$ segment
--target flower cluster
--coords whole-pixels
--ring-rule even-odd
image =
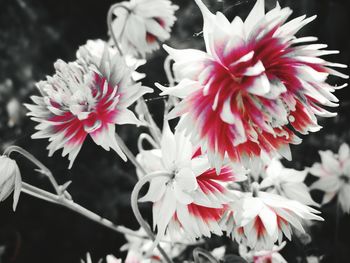
[[[125,235],[127,242],[120,250],[127,251],[126,263],[167,261],[182,254],[190,243],[195,245],[199,239],[227,235],[240,245],[240,255],[250,262],[286,262],[279,252],[285,246],[284,239],[292,240],[293,231],[304,233],[304,226],[311,221],[323,221],[319,211],[309,206],[320,207],[310,196],[310,188],[325,191],[322,204],[329,203],[336,195],[344,212],[350,213],[350,147],[344,143],[337,154],[327,151],[320,151],[321,162],[301,171],[284,167],[280,158],[292,159],[290,144],[298,144],[302,142],[298,135],[321,130],[316,116],[331,117],[337,114],[326,111],[325,107],[337,107],[338,99],[332,94],[338,87],[327,84],[327,78],[332,75],[345,79],[349,77],[333,69],[347,66],[329,62],[320,57],[338,52],[325,50],[326,45],[309,43],[317,41],[314,37],[296,37],[296,33],[316,18],[303,16],[287,21],[293,10],[278,5],[266,14],[264,0],[258,0],[244,22],[239,16],[231,22],[221,13],[212,14],[201,0],[195,0],[204,18],[203,33],[206,51],[192,49],[178,50],[163,46],[174,61],[173,70],[177,85],[169,87],[156,84],[165,96],[164,124],[161,132],[153,119],[142,96],[153,91],[139,82],[145,75],[135,71],[147,61],[139,58],[159,48],[159,43],[169,39],[171,29],[176,19],[174,12],[179,8],[167,0],[131,0],[113,5],[108,15],[112,41],[90,40],[77,51],[75,61],[67,63],[59,59],[54,65],[55,74],[36,84],[40,94],[30,97],[34,104],[25,104],[32,120],[38,123],[33,139],[49,139],[49,157],[62,148],[62,156],[68,155],[70,169],[88,135],[95,143],[108,151],[112,148],[125,162],[128,158],[135,166],[139,181],[132,192],[132,208],[138,221],[144,228],[136,231],[117,226],[74,203],[67,189],[70,182],[59,186],[45,166],[28,153],[22,154],[39,167],[39,171],[47,176],[55,189],[57,196],[23,182],[16,162],[5,155],[0,157],[0,202],[14,192],[14,210],[21,190],[47,201],[63,205]],[[145,125],[150,134],[140,134],[138,142],[139,153],[135,157],[116,133],[116,125]],[[138,210],[137,202],[151,202],[154,237]],[[309,187],[305,182],[308,172],[319,178]],[[145,183],[150,183],[146,194],[138,200],[138,193]],[[225,247],[220,247],[212,252],[221,259],[225,253]],[[169,120],[179,118],[174,133],[170,127]],[[118,263],[122,261],[110,255],[106,259],[107,263]],[[151,148],[143,149],[143,139],[148,139]],[[135,102],[138,118],[130,109]],[[93,263],[88,253],[86,263]],[[212,255],[199,252],[210,259]],[[14,114],[18,105],[12,106]],[[16,122],[15,113],[11,121]]]

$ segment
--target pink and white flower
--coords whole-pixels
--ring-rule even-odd
[[[115,125],[131,124],[140,125],[141,123],[128,107],[144,94],[153,90],[143,86],[139,83],[135,83],[130,79],[134,69],[128,67],[123,58],[117,54],[113,55],[106,46],[101,58],[88,53],[90,49],[86,49],[86,56],[94,57],[94,60],[87,59],[91,64],[82,63],[83,59],[74,62],[66,63],[59,59],[54,65],[56,71],[55,75],[47,77],[47,79],[36,84],[42,96],[32,96],[31,98],[34,104],[24,104],[29,110],[28,115],[35,121],[39,123],[36,127],[38,131],[31,137],[37,139],[48,138],[50,142],[48,146],[49,156],[59,149],[63,148],[62,156],[68,155],[70,169],[87,136],[90,135],[94,142],[108,151],[112,149],[117,152],[122,159],[126,161],[126,157],[120,148],[115,138]]]
[[[326,83],[326,79],[330,74],[345,78],[349,77],[331,68],[336,67],[344,68],[346,65],[328,62],[319,56],[337,53],[337,51],[322,50],[326,45],[307,43],[317,40],[313,37],[296,38],[295,34],[306,25],[315,19],[315,16],[308,18],[304,16],[298,17],[286,23],[292,12],[289,8],[282,8],[278,5],[272,10],[265,14],[264,0],[258,0],[245,21],[238,16],[231,22],[221,13],[212,14],[200,0],[196,0],[204,19],[203,34],[207,52],[192,49],[178,50],[163,46],[175,62],[173,69],[179,84],[174,87],[167,88],[157,85],[163,91],[162,95],[172,95],[183,99],[170,114],[169,118],[184,116],[179,127],[191,133],[194,144],[200,143],[203,153],[207,151],[211,164],[219,170],[226,155],[234,161],[247,157],[258,156],[263,152],[273,156],[278,153],[291,160],[289,145],[301,143],[300,139],[295,135],[295,131],[304,134],[320,130],[316,116],[329,117],[336,115],[325,110],[323,106],[337,107],[338,99],[332,94],[336,88]]]
[[[314,183],[309,187],[312,189],[317,189],[325,192],[322,202],[323,205],[329,202],[336,196],[338,197],[338,201],[342,209],[346,213],[350,213],[350,150],[348,145],[344,143],[341,146],[338,153],[336,154],[328,150],[319,152],[321,159],[321,163],[316,163],[311,167],[310,172],[313,175],[319,177],[319,180]]]
[[[225,166],[218,176],[214,170],[210,168],[207,158],[202,156],[193,148],[188,136],[185,136],[183,132],[176,131],[175,134],[172,133],[167,122],[165,122],[160,149],[146,150],[141,151],[137,158],[142,166],[145,168],[147,173],[158,172],[163,172],[165,176],[152,179],[147,194],[139,201],[148,201],[153,202],[153,222],[154,228],[157,228],[157,240],[160,241],[167,229],[171,236],[175,236],[182,232],[190,239],[203,236],[210,237],[212,232],[220,236],[222,233],[218,223],[224,211],[224,206],[234,198],[225,187],[226,183],[246,179],[244,175],[239,172],[236,173],[231,166]]]
[[[114,10],[114,14],[116,17],[112,23],[112,27],[113,33],[117,39],[123,51],[127,54],[135,55],[139,54],[145,58],[146,53],[150,53],[159,48],[159,42],[163,42],[170,38],[171,28],[176,20],[174,13],[178,8],[177,6],[172,4],[170,0],[132,0],[128,1],[122,2]]]
[[[235,238],[237,242],[241,243],[255,250],[271,250],[277,241],[281,243],[284,235],[291,241],[292,231],[292,226],[301,232],[305,232],[301,222],[304,220],[323,220],[320,216],[316,215],[319,211],[293,200],[289,200],[281,196],[256,190],[259,187],[253,183],[253,193],[250,192],[242,193],[241,197],[230,205],[231,212],[226,212],[226,216],[223,218],[222,223],[226,224],[226,230],[227,234]]]
[[[309,189],[304,182],[308,172],[307,170],[300,171],[293,169],[285,168],[282,164],[278,158],[273,158],[267,166],[262,173],[263,180],[260,184],[260,188],[268,188],[267,192],[271,192],[285,197],[288,199],[295,200],[306,205],[319,206],[312,198],[310,194]]]

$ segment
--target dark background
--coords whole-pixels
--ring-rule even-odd
[[[74,181],[69,190],[76,202],[115,222],[136,229],[137,225],[130,208],[130,193],[136,181],[135,173],[130,163],[124,164],[114,152],[107,153],[90,141],[86,141],[72,169],[67,171],[68,161],[57,153],[51,158],[47,157],[47,140],[32,140],[30,136],[34,130],[34,123],[25,117],[20,118],[15,127],[9,127],[6,106],[9,101],[14,98],[20,103],[29,102],[29,96],[36,93],[34,83],[53,73],[53,62],[59,58],[68,61],[73,60],[78,46],[84,44],[87,39],[107,39],[106,16],[109,6],[116,2],[104,0],[93,1],[89,0],[0,0],[0,150],[11,144],[20,145],[31,152],[51,169],[60,184],[70,180]],[[0,263],[14,262],[19,263],[76,263],[90,250],[94,260],[110,253],[120,256],[119,248],[125,241],[121,234],[115,233],[68,210],[22,194],[16,213],[12,213],[12,197],[0,204],[0,247],[5,244],[6,250],[0,259]],[[319,37],[320,42],[328,44],[330,49],[341,50],[341,55],[331,56],[331,60],[349,65],[350,49],[349,18],[350,0],[285,0],[280,2],[282,6],[291,6],[294,10],[293,16],[304,14],[310,15],[317,14],[319,18],[301,33]],[[337,218],[335,201],[321,209],[326,221],[311,228],[313,239],[311,244],[305,245],[302,239],[295,238],[282,253],[289,262],[305,261],[306,256],[314,255],[319,256],[324,255],[323,262],[350,262],[350,216],[339,213]],[[285,164],[291,167],[302,168],[320,160],[317,151],[321,149],[331,149],[336,151],[342,142],[350,142],[350,90],[346,88],[336,93],[341,102],[337,110],[339,114],[336,118],[319,120],[324,130],[305,138],[302,145],[293,147],[293,162]],[[175,1],[181,8],[177,13],[179,21],[175,25],[170,45],[178,48],[191,47],[203,47],[202,37],[196,33],[201,32],[202,21],[199,11],[190,0]],[[226,15],[231,18],[236,15],[246,16],[255,1],[227,0],[223,2],[205,1],[210,4],[212,10],[223,10]],[[161,50],[153,55],[142,71],[147,73],[145,84],[152,86],[154,82],[166,83],[162,65],[165,53]],[[52,190],[46,180],[35,173],[32,166],[25,160],[14,155],[19,163],[24,180],[49,190]],[[131,126],[126,126],[118,129],[120,134],[135,153],[138,130]],[[162,110],[162,101],[155,100],[148,104],[160,125]],[[221,244],[217,239],[207,245],[212,248]],[[144,213],[149,215],[150,206],[142,206]],[[342,84],[341,79],[330,79],[332,83]],[[274,1],[266,1],[268,9],[273,6]],[[315,198],[319,198],[319,193],[315,193]]]

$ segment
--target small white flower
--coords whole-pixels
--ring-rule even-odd
[[[146,53],[149,53],[159,48],[159,42],[163,42],[170,38],[170,34],[171,28],[176,20],[174,13],[178,8],[177,6],[172,4],[170,0],[132,0],[119,3],[122,7],[115,8],[114,13],[116,17],[112,23],[112,28],[113,32],[120,44],[123,51],[127,54],[137,55],[138,54],[145,57]]]
[[[311,167],[310,172],[313,175],[319,177],[319,180],[312,184],[310,188],[313,189],[317,189],[321,190],[325,192],[322,202],[323,205],[329,202],[336,196],[338,196],[338,200],[342,209],[346,213],[350,213],[350,150],[348,145],[345,143],[341,145],[338,153],[336,154],[328,150],[319,152],[321,159],[321,163],[316,163]]]
[[[13,210],[15,211],[19,198],[21,190],[22,181],[20,171],[16,162],[8,157],[6,156],[0,156],[0,202],[5,200],[13,191],[14,193]]]
[[[260,188],[272,187],[269,192],[275,193],[284,196],[289,199],[298,201],[304,204],[308,205],[319,206],[312,198],[307,187],[304,182],[305,178],[307,174],[307,170],[300,171],[293,169],[289,169],[284,167],[278,158],[274,158],[267,166],[267,167],[262,174],[263,180],[260,184]]]

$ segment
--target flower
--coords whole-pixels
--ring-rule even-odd
[[[307,170],[300,171],[293,169],[289,169],[284,167],[278,158],[274,158],[267,166],[265,173],[262,174],[263,180],[260,184],[260,188],[269,188],[269,192],[281,195],[289,199],[298,201],[303,204],[308,205],[319,206],[312,198],[307,187],[304,182],[306,176],[308,172]]]
[[[176,20],[174,13],[178,8],[178,6],[174,5],[168,0],[131,0],[129,1],[121,2],[114,10],[114,14],[116,17],[112,22],[112,30],[123,51],[127,54],[137,55],[138,54],[145,57],[146,53],[150,53],[160,47],[158,41],[163,42],[170,38],[170,34],[171,28]]]
[[[340,146],[338,154],[335,154],[328,150],[319,152],[321,159],[321,163],[316,163],[311,167],[310,172],[313,175],[319,177],[319,179],[309,187],[312,189],[317,189],[321,190],[325,192],[322,202],[323,205],[329,202],[336,196],[338,196],[338,201],[342,209],[346,213],[350,213],[350,151],[349,147],[345,142]]]
[[[272,250],[253,251],[253,250],[248,251],[248,247],[241,245],[239,247],[239,253],[247,262],[260,263],[287,263],[287,262],[282,256],[279,252],[285,247],[286,243],[287,242],[282,242],[280,246],[274,246]]]
[[[94,40],[88,40],[87,43],[79,48],[76,55],[78,59],[82,61],[82,66],[87,66],[91,64],[95,64],[98,65],[101,58],[103,54],[105,48],[108,44],[104,41],[100,39]],[[146,60],[142,59],[137,59],[127,54],[123,56],[125,60],[127,66],[135,70],[146,63]],[[138,81],[144,78],[145,74],[134,71],[132,73],[132,78],[134,81]],[[111,46],[109,46],[108,49],[111,57],[115,57],[115,55],[119,53],[117,49]]]
[[[144,229],[141,228],[137,231],[132,231],[133,233],[125,235],[127,243],[121,247],[120,251],[127,251],[127,255],[124,263],[155,263],[162,262],[162,257],[160,253],[157,248],[153,250],[151,254],[148,254],[149,250],[152,246],[153,242],[149,239]],[[162,248],[166,253],[169,257],[174,258],[180,255],[182,251],[187,247],[179,243],[172,243],[171,241],[175,242],[168,237],[170,236],[164,236],[163,240],[167,241],[161,243]]]
[[[90,49],[86,47],[85,52],[79,53],[88,57],[85,61],[92,62],[88,64],[82,63],[83,59],[69,63],[59,60],[54,64],[56,74],[36,84],[42,96],[31,96],[32,101],[36,104],[24,104],[29,110],[28,116],[40,124],[35,127],[38,131],[31,137],[37,139],[48,138],[50,142],[48,146],[49,156],[62,147],[64,156],[68,155],[70,162],[69,168],[71,168],[75,159],[81,148],[86,137],[90,135],[94,142],[108,151],[112,148],[117,152],[122,159],[126,161],[126,157],[115,140],[115,125],[130,124],[140,125],[141,123],[128,107],[144,94],[153,90],[143,86],[139,83],[132,82],[130,77],[133,71],[118,54],[113,55],[106,46],[102,57],[97,57],[89,53]],[[90,60],[91,56],[95,59]]]
[[[121,259],[118,259],[116,258],[112,255],[107,255],[106,260],[107,263],[122,263]],[[81,259],[81,263],[92,263],[92,261],[90,253],[87,253],[86,256],[86,260]],[[98,262],[102,262],[102,258],[101,260]]]
[[[194,144],[200,143],[203,151],[207,151],[212,166],[219,170],[226,155],[233,161],[260,155],[264,152],[273,156],[278,153],[291,160],[289,144],[297,144],[302,141],[295,135],[295,131],[304,134],[317,131],[321,128],[317,123],[316,115],[330,117],[336,115],[325,110],[323,106],[337,106],[337,98],[331,93],[336,89],[325,82],[329,74],[345,78],[349,77],[330,68],[347,66],[328,62],[318,57],[338,52],[322,50],[327,45],[315,44],[305,44],[317,40],[313,37],[296,38],[295,34],[307,24],[314,20],[315,16],[308,18],[302,16],[285,23],[292,12],[289,8],[282,8],[278,5],[265,15],[264,0],[258,0],[245,21],[238,16],[230,23],[222,13],[212,14],[200,0],[195,0],[202,12],[204,19],[203,33],[206,46],[206,52],[192,49],[176,50],[164,45],[164,48],[175,61],[173,68],[179,84],[174,87],[167,88],[157,85],[163,91],[161,95],[172,95],[183,99],[169,114],[168,119],[183,115],[183,120],[179,128],[184,129],[191,133]]]
[[[8,157],[3,155],[4,156],[0,156],[0,202],[5,200],[12,192],[14,192],[13,203],[13,209],[15,212],[17,206],[21,190],[22,182],[20,171],[16,162]]]
[[[220,236],[222,232],[218,223],[223,213],[225,205],[234,198],[225,187],[227,183],[246,179],[242,172],[226,165],[218,176],[214,170],[210,168],[206,157],[201,156],[201,154],[193,148],[188,136],[185,136],[184,132],[175,131],[175,134],[172,133],[167,122],[165,121],[160,149],[141,151],[137,158],[147,173],[157,172],[162,173],[166,176],[157,177],[151,180],[149,189],[147,193],[140,201],[153,202],[153,218],[154,228],[157,228],[157,236],[156,240],[159,241],[167,230],[172,237],[183,231],[185,237],[191,240],[198,237],[205,236],[210,237],[212,232]]]
[[[253,193],[249,192],[242,193],[240,198],[230,204],[231,211],[228,210],[222,220],[222,224],[226,227],[227,234],[232,236],[236,241],[245,245],[257,251],[262,250],[271,250],[276,241],[281,243],[284,235],[291,241],[292,230],[292,226],[301,232],[305,232],[301,222],[304,220],[323,220],[320,216],[316,215],[319,211],[293,200],[289,200],[281,196],[269,193],[263,192],[257,190],[259,186],[253,182]]]

